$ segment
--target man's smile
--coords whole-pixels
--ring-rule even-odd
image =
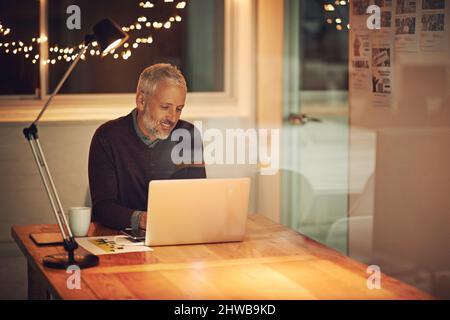
[[[162,128],[166,131],[170,131],[173,128],[174,124],[173,122],[166,120],[165,121],[161,121],[160,124]]]

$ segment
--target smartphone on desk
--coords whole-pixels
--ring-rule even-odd
[[[145,236],[146,232],[144,229],[137,229],[127,228],[121,231],[121,233],[125,235],[131,239],[132,240],[136,241],[140,241],[145,240]]]

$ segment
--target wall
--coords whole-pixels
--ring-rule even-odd
[[[257,127],[267,129],[280,129],[282,122],[283,90],[283,34],[284,30],[283,25],[284,20],[283,13],[284,8],[283,1],[271,1],[259,0],[257,3],[257,63],[257,87],[256,92],[257,102],[256,115]],[[275,221],[280,222],[280,182],[280,172],[273,175],[257,175],[257,212],[262,214]]]

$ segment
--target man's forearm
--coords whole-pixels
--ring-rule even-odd
[[[104,225],[110,228],[120,230],[131,226],[131,220],[133,213],[136,209],[127,208],[120,205],[114,200],[104,200],[93,205],[93,212],[97,220]]]

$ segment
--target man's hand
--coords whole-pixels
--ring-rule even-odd
[[[140,218],[139,227],[140,229],[144,229],[144,230],[146,229],[147,213],[148,212],[143,212]]]

